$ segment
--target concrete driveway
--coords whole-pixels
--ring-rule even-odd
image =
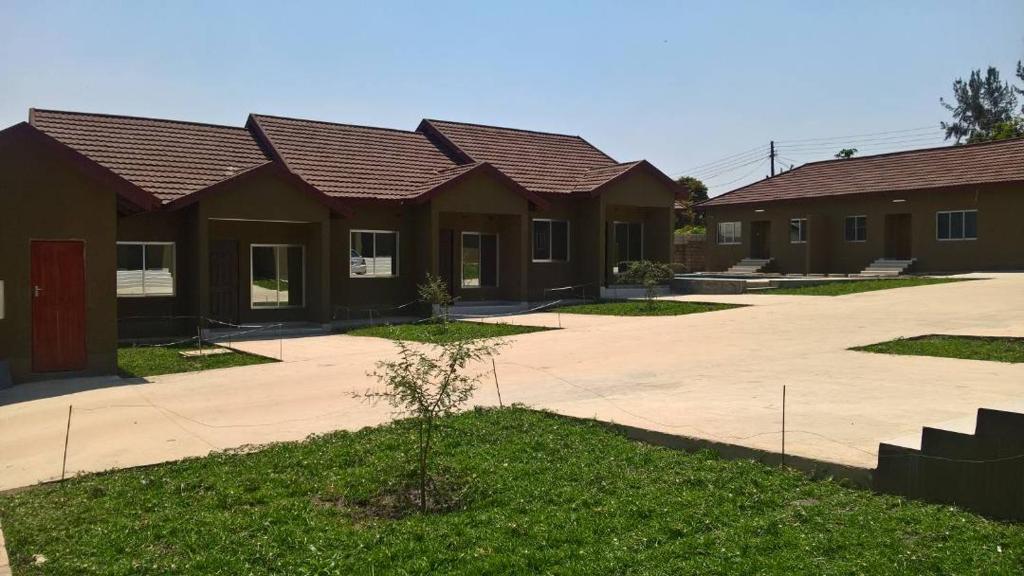
[[[978,274],[984,280],[829,297],[755,295],[678,297],[674,299],[746,303],[749,307],[690,316],[630,318],[561,314],[562,330],[515,336],[496,361],[503,399],[581,417],[592,417],[658,431],[777,451],[780,447],[782,385],[787,385],[786,453],[872,469],[880,440],[913,444],[923,425],[970,422],[977,407],[1024,410],[1024,365],[934,358],[889,356],[848,351],[849,347],[907,336],[935,333],[1024,336],[1024,274]],[[391,342],[381,339],[335,335],[284,340],[282,363],[155,377],[134,385],[117,379],[31,384],[0,392],[0,490],[59,477],[68,406],[74,405],[67,470],[77,472],[153,463],[248,444],[300,439],[311,433],[358,428],[388,420],[389,407],[368,405],[350,396],[375,384],[367,375],[375,360],[393,354]],[[279,340],[236,343],[239,348],[277,357]],[[551,313],[505,318],[514,323],[558,325],[558,315]],[[482,405],[497,404],[493,378],[487,378],[473,402]]]

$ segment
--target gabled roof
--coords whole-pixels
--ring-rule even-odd
[[[166,203],[266,163],[269,159],[249,132],[243,128],[179,121],[34,109],[30,111],[30,123],[41,131]]]
[[[248,126],[266,140],[271,150],[289,169],[326,194],[338,197],[400,200],[414,198],[423,192],[427,181],[443,181],[443,173],[459,166],[437,148],[422,133],[406,131],[252,114]]]
[[[907,191],[1024,180],[1024,138],[987,143],[916,150],[810,163],[771,178],[759,181],[708,200],[698,205],[702,208],[727,205],[838,196],[842,195],[891,191]]]
[[[597,169],[609,169],[613,172],[623,166],[579,136],[534,131],[429,119],[424,119],[417,130],[429,136],[456,157],[466,161],[489,162],[533,193],[570,193],[590,190],[584,183],[601,180],[601,175],[590,171]]]

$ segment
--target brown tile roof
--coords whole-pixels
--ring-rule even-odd
[[[30,123],[36,128],[165,202],[196,191],[270,161],[248,131],[242,128],[178,121],[33,109],[30,113]]]
[[[449,174],[453,170],[464,170],[429,141],[423,133],[253,114],[250,118],[250,127],[264,135],[274,151],[290,169],[316,188],[331,196],[354,198],[405,199],[414,197],[433,187],[430,182],[441,183],[458,174]]]
[[[745,186],[703,202],[698,206],[706,207],[889,191],[907,191],[1009,181],[1024,181],[1024,138],[989,143],[916,150],[840,160],[831,160],[806,164],[783,174]]]
[[[585,190],[585,182],[599,181],[604,173],[593,172],[596,168],[614,171],[621,165],[579,136],[566,135],[464,123],[426,119],[417,129],[430,135],[465,156],[467,160],[490,163],[534,193],[568,193]]]

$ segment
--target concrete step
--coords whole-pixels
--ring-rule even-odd
[[[904,260],[900,260],[884,258],[880,258],[873,262],[859,274],[863,276],[894,276],[902,274],[913,265],[916,260],[913,258]]]
[[[760,272],[770,264],[772,259],[766,259],[744,258],[726,271],[727,273],[738,274],[751,274]]]

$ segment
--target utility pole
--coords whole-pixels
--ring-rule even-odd
[[[770,160],[770,172],[771,176],[775,176],[775,161],[776,155],[775,150],[774,141],[770,141],[770,155],[769,153]]]

